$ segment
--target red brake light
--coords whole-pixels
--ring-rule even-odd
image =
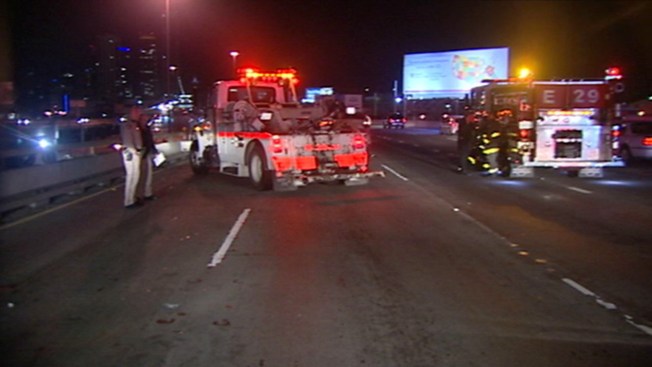
[[[272,135],[272,152],[275,153],[281,153],[283,152],[283,148],[281,139],[278,135],[274,135],[273,137]]]
[[[652,146],[652,137],[645,137],[644,139],[643,137],[642,143],[643,145],[648,146]]]
[[[355,150],[364,149],[365,149],[366,145],[366,141],[363,135],[358,134],[354,136],[353,141],[353,147]]]
[[[519,137],[520,137],[522,141],[526,141],[530,140],[530,131],[532,130],[526,129],[521,129],[519,132]]]

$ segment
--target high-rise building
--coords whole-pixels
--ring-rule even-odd
[[[101,103],[110,104],[114,103],[118,101],[118,95],[116,86],[119,85],[118,49],[120,43],[118,38],[113,35],[106,34],[98,37],[97,48],[98,54],[96,67],[97,77],[97,98]]]
[[[137,85],[135,89],[136,95],[144,100],[158,100],[161,96],[161,91],[159,54],[157,46],[157,37],[152,33],[140,35],[137,42]]]

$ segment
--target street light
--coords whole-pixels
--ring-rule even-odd
[[[237,76],[236,59],[238,55],[239,57],[239,52],[237,51],[232,51],[229,53],[231,57],[232,55],[233,61],[233,70],[235,75]]]
[[[170,43],[170,0],[166,0],[165,3],[166,37],[166,70],[170,70],[171,66]],[[170,73],[166,71],[166,83],[165,98],[168,98],[170,91]]]

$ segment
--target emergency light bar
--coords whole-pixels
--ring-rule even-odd
[[[238,73],[241,79],[263,81],[269,81],[273,82],[289,80],[293,84],[297,84],[298,80],[296,77],[296,70],[292,69],[279,69],[275,72],[261,72],[255,69],[251,68],[247,68],[243,69],[238,69]]]
[[[546,111],[546,115],[551,116],[591,116],[595,114],[596,113],[592,110],[580,110],[574,109],[576,110],[552,110]]]

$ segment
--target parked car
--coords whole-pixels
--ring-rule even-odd
[[[406,119],[403,115],[402,113],[393,113],[389,115],[383,126],[385,128],[403,128],[405,127]]]
[[[645,119],[641,118],[625,118],[622,123],[617,126],[614,131],[614,140],[617,154],[626,162],[636,159],[652,159],[652,118],[649,117]]]

